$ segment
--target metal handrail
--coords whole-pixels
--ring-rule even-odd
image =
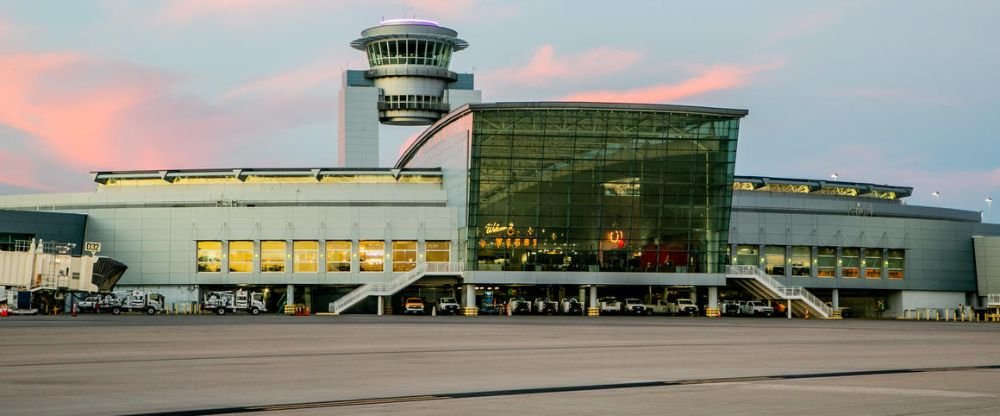
[[[331,312],[338,314],[370,295],[376,294],[381,295],[390,295],[411,284],[429,272],[433,273],[452,272],[459,273],[464,271],[464,263],[458,262],[426,262],[418,264],[412,269],[398,276],[387,282],[375,282],[365,284],[330,304]]]
[[[732,275],[752,277],[783,299],[797,299],[802,301],[827,318],[833,315],[833,308],[828,306],[821,300],[803,287],[788,287],[766,273],[757,266],[749,265],[727,265],[727,274]]]

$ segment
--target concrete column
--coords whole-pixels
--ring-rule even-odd
[[[377,311],[377,315],[382,316],[384,313],[384,298],[386,297],[379,295],[381,296],[377,296],[378,302]]]
[[[832,294],[832,299],[831,304],[834,309],[839,308],[839,289],[832,289],[831,296]]]
[[[696,305],[698,300],[697,293],[697,287],[692,287],[689,293],[689,297],[692,302]]]
[[[595,285],[591,285],[590,288],[588,307],[594,308],[598,307],[597,301],[598,295],[597,290],[597,286]]]
[[[586,289],[582,284],[579,288],[579,294],[577,299],[578,299],[580,303],[584,304],[584,307],[586,307]]]
[[[464,284],[464,294],[465,298],[464,307],[472,307],[476,306],[475,303],[475,284]]]
[[[286,294],[286,305],[290,305],[295,303],[294,300],[295,299],[294,294],[294,285],[290,284],[287,285]]]
[[[790,298],[788,301],[787,299],[786,309],[786,313],[787,319],[791,319],[792,317],[792,301]]]
[[[718,308],[718,287],[712,286],[708,288],[708,308]]]

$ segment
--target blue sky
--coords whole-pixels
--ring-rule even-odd
[[[1000,196],[1000,153],[994,145],[1000,88],[999,3],[994,1],[737,2],[733,1],[527,1],[427,0],[307,1],[250,0],[100,1],[0,1],[0,193],[92,190],[88,172],[94,170],[335,165],[337,93],[343,68],[364,69],[365,56],[347,46],[363,29],[392,17],[430,18],[456,30],[472,46],[454,56],[452,70],[473,73],[486,101],[551,100],[613,100],[745,108],[751,110],[741,127],[736,174],[825,179],[835,171],[842,180],[914,187],[909,203],[986,211],[986,196]],[[383,127],[381,164],[390,165],[413,128]]]

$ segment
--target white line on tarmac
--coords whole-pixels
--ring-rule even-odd
[[[942,390],[920,389],[912,389],[877,387],[846,386],[826,385],[812,385],[766,384],[756,384],[746,383],[742,387],[750,389],[767,390],[794,391],[829,393],[864,394],[893,395],[931,397],[966,398],[996,398],[996,395],[984,393]]]

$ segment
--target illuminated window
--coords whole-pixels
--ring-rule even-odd
[[[393,241],[392,246],[392,272],[404,272],[414,269],[416,265],[417,247],[417,241]]]
[[[811,247],[805,246],[793,246],[791,249],[792,251],[790,259],[791,270],[793,276],[811,277]]]
[[[816,261],[817,265],[817,276],[824,278],[831,278],[835,277],[836,267],[836,247],[818,247],[817,252],[817,257]]]
[[[427,241],[425,247],[426,257],[426,261],[430,263],[446,263],[450,262],[450,241]]]
[[[380,272],[384,271],[384,267],[385,245],[384,241],[359,241],[359,256],[360,268],[362,272]]]
[[[286,263],[286,241],[261,241],[261,272],[284,272]]]
[[[860,248],[843,248],[841,257],[842,277],[847,278],[859,278],[860,254]]]
[[[881,279],[882,263],[882,249],[869,249],[864,249],[865,255],[864,263],[866,268],[865,271],[865,277],[869,279]]]
[[[781,276],[785,274],[785,246],[765,246],[765,269],[768,275],[777,275]]]
[[[294,255],[293,260],[293,270],[297,273],[314,273],[318,271],[318,253],[319,245],[318,241],[296,241],[292,243]]]
[[[254,245],[253,241],[229,241],[229,271],[236,273],[250,273],[253,271]]]
[[[197,241],[197,272],[220,272],[222,264],[222,241]]]
[[[737,245],[736,254],[734,260],[734,264],[739,265],[745,265],[758,266],[758,257],[759,247],[755,245]]]
[[[889,249],[887,253],[888,279],[904,279],[905,250],[901,249]]]
[[[327,272],[347,272],[351,271],[351,259],[352,241],[327,241],[326,246],[326,252]]]

